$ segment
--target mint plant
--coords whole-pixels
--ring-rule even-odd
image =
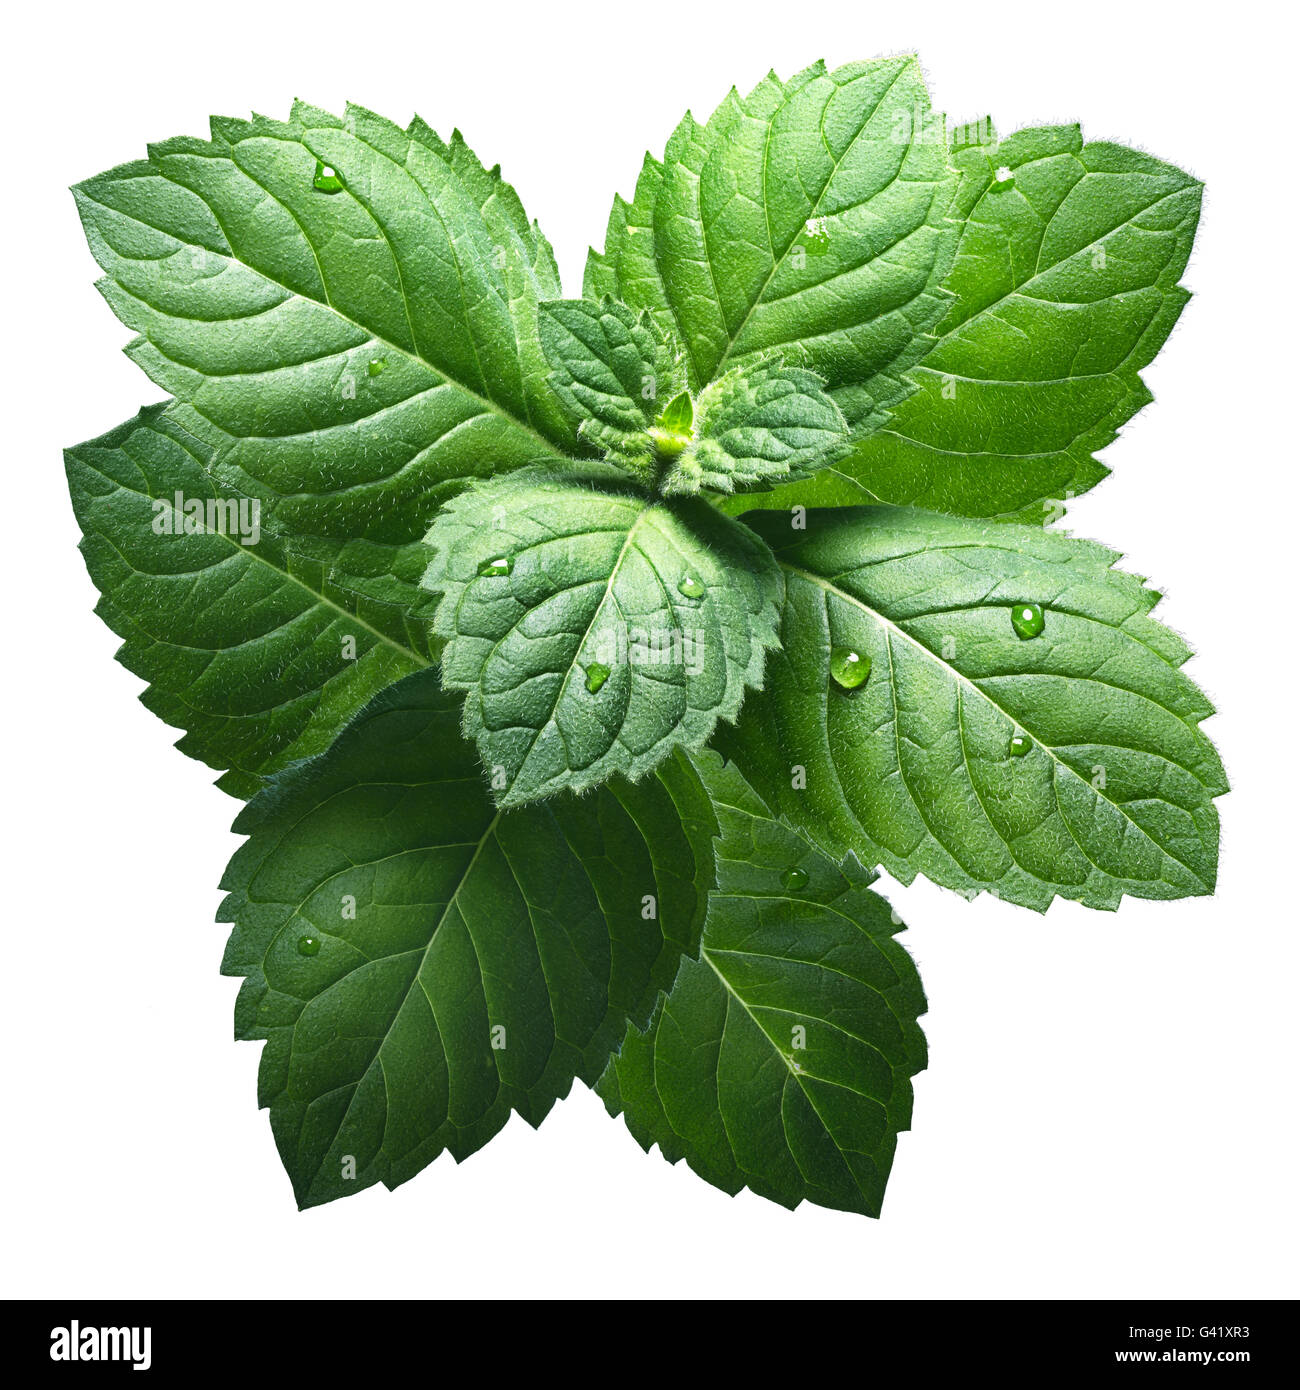
[[[289,120],[213,120],[210,140],[176,138],[74,190],[108,302],[136,336],[127,351],[172,398],[66,456],[84,555],[124,664],[148,683],[143,699],[245,805],[220,917],[233,926],[222,969],[241,978],[236,1035],[264,1041],[258,1093],[301,1206],[408,1179],[443,1151],[468,1156],[518,1113],[535,1126],[580,1077],[641,1142],[721,1188],[877,1215],[924,1051],[922,989],[874,871],[1043,910],[1058,896],[1099,908],[1213,891],[1223,771],[1200,726],[1212,707],[1181,671],[1189,649],[1150,616],[1159,595],[1114,566],[1118,554],[1059,528],[1066,501],[1105,476],[1095,454],[1149,398],[1140,377],[1179,316],[1201,187],[1169,164],[1060,126],[996,137],[989,122],[948,132],[911,57],[768,78],[700,123],[688,115],[613,211],[578,298],[564,298],[550,245],[498,172],[416,119],[404,130],[357,106],[340,118],[298,103]]]

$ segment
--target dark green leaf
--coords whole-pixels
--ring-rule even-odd
[[[80,548],[101,598],[96,611],[123,640],[118,660],[149,683],[143,702],[169,724],[187,730],[178,747],[227,774],[220,783],[235,795],[249,795],[268,772],[326,748],[343,723],[380,689],[429,662],[427,619],[417,612],[428,600],[417,585],[428,555],[421,543],[400,547],[360,541],[349,545],[300,539],[291,546],[262,528],[259,502],[215,487],[208,471],[213,450],[177,423],[175,409],[156,406],[97,440],[67,451],[66,464],[73,505],[84,535]]]
[[[258,1091],[301,1206],[317,1205],[381,1181],[393,1188],[447,1150],[460,1160],[486,1143],[515,1111],[537,1126],[576,1076],[594,1083],[630,1021],[644,1024],[682,953],[696,950],[704,893],[711,882],[708,805],[691,766],[679,755],[638,785],[615,782],[584,798],[567,797],[507,814],[494,809],[481,783],[472,746],[460,739],[458,699],[442,691],[433,669],[409,677],[375,699],[326,753],[283,773],[244,810],[235,827],[249,837],[228,868],[221,919],[234,923],[222,971],[245,977],[236,1008],[237,1037],[264,1040]]]
[[[773,817],[735,770],[708,755],[699,763],[715,802],[721,834],[717,849],[717,889],[711,894],[699,958],[685,961],[645,1034],[634,1028],[597,1086],[612,1114],[622,1112],[633,1134],[647,1151],[655,1143],[671,1163],[684,1157],[698,1175],[733,1195],[744,1186],[789,1208],[802,1201],[879,1216],[898,1133],[911,1125],[912,1077],[926,1065],[925,1042],[917,1021],[926,1004],[914,963],[893,937],[902,927],[887,903],[865,886],[870,880],[850,857],[841,867]]]

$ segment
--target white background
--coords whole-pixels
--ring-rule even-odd
[[[1053,1297],[1296,1295],[1297,1050],[1295,576],[1297,558],[1293,75],[1279,7],[1235,3],[1206,29],[1181,5],[853,4],[571,4],[211,4],[17,8],[10,18],[3,175],[5,411],[5,851],[2,1100],[3,1290],[7,1295]],[[1114,545],[1168,595],[1157,613],[1199,651],[1189,669],[1223,711],[1207,725],[1229,768],[1220,888],[1215,898],[1093,912],[1058,902],[1045,917],[916,885],[893,892],[928,989],[931,1065],[917,1083],[915,1132],[902,1137],[882,1221],[805,1207],[792,1214],[745,1193],[733,1200],[641,1149],[581,1085],[536,1133],[517,1120],[459,1169],[446,1157],[392,1195],[382,1188],[298,1215],[254,1093],[258,1046],[231,1042],[235,982],[217,975],[225,930],[212,922],[236,807],[135,698],[142,683],[112,661],[117,639],[94,618],[58,450],[105,431],[160,394],[119,351],[128,336],[100,299],[67,184],[136,156],[151,139],[206,132],[207,113],[284,115],[294,95],[337,110],[350,97],[404,123],[416,109],[444,135],[457,124],[488,163],[498,160],[556,246],[568,291],[578,293],[587,242],[601,240],[613,191],[631,192],[644,149],[657,151],[687,106],[703,118],[734,81],[917,49],[937,106],[961,120],[991,112],[1004,133],[1030,123],[1083,120],[1086,135],[1140,145],[1207,181],[1206,207],[1187,282],[1196,295],[1147,380],[1158,398],[1104,455],[1115,476],[1072,506],[1071,528]]]

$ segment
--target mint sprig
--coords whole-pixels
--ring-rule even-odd
[[[1109,550],[1056,529],[1066,500],[1104,476],[1095,454],[1149,398],[1140,376],[1179,316],[1201,187],[1171,165],[1061,126],[995,138],[988,122],[951,141],[911,57],[769,77],[698,123],[688,114],[613,212],[578,299],[564,297],[551,248],[500,174],[417,119],[404,130],[357,106],[338,117],[298,102],[287,121],[214,119],[210,140],[175,139],[74,189],[109,304],[136,336],[127,350],[174,399],[67,453],[68,480],[102,617],[124,640],[118,658],[149,683],[143,698],[246,805],[221,916],[233,926],[224,969],[242,977],[236,1032],[265,1042],[258,1090],[299,1203],[311,1206],[476,1150],[516,1111],[536,1125],[577,1078],[596,1088],[638,1138],[723,1189],[877,1215],[924,1051],[921,984],[873,881],[875,868],[1043,910],[1056,896],[1099,907],[1213,891],[1224,772],[1201,727],[1212,706],[1183,672],[1189,648],[1150,616],[1158,597]]]

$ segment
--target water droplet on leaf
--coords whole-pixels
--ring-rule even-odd
[[[1003,165],[997,168],[994,173],[995,189],[1007,189],[1014,186],[1014,175],[1011,167]]]
[[[855,690],[868,680],[871,669],[871,660],[849,647],[841,646],[833,649],[830,660],[830,676],[844,690]]]
[[[587,692],[594,694],[598,692],[608,679],[610,674],[610,668],[604,664],[592,662],[586,669],[586,680],[585,684]]]
[[[787,870],[782,876],[782,884],[786,889],[797,890],[806,886],[809,880],[809,873],[802,868],[797,867]]]
[[[387,368],[387,362],[385,358],[378,358],[370,361],[367,368],[368,375],[373,378],[378,376],[384,372]]]
[[[333,167],[317,159],[315,174],[313,180],[313,186],[317,191],[333,194],[343,190],[344,184]]]
[[[701,581],[692,575],[685,575],[679,582],[677,587],[680,593],[686,597],[693,600],[702,598],[706,592],[705,587]]]
[[[1032,604],[1016,604],[1011,610],[1011,619],[1014,630],[1021,639],[1026,640],[1036,637],[1044,630],[1045,622],[1044,612],[1040,605]]]
[[[478,566],[477,573],[479,577],[497,577],[510,575],[512,566],[511,561],[508,557],[500,557],[493,559],[485,560]]]
[[[321,947],[320,939],[311,935],[302,935],[298,940],[297,947],[299,954],[310,957],[316,955]]]
[[[1011,757],[1023,757],[1029,752],[1032,746],[1032,740],[1026,735],[1022,733],[1017,733],[1010,738],[1009,751]]]

